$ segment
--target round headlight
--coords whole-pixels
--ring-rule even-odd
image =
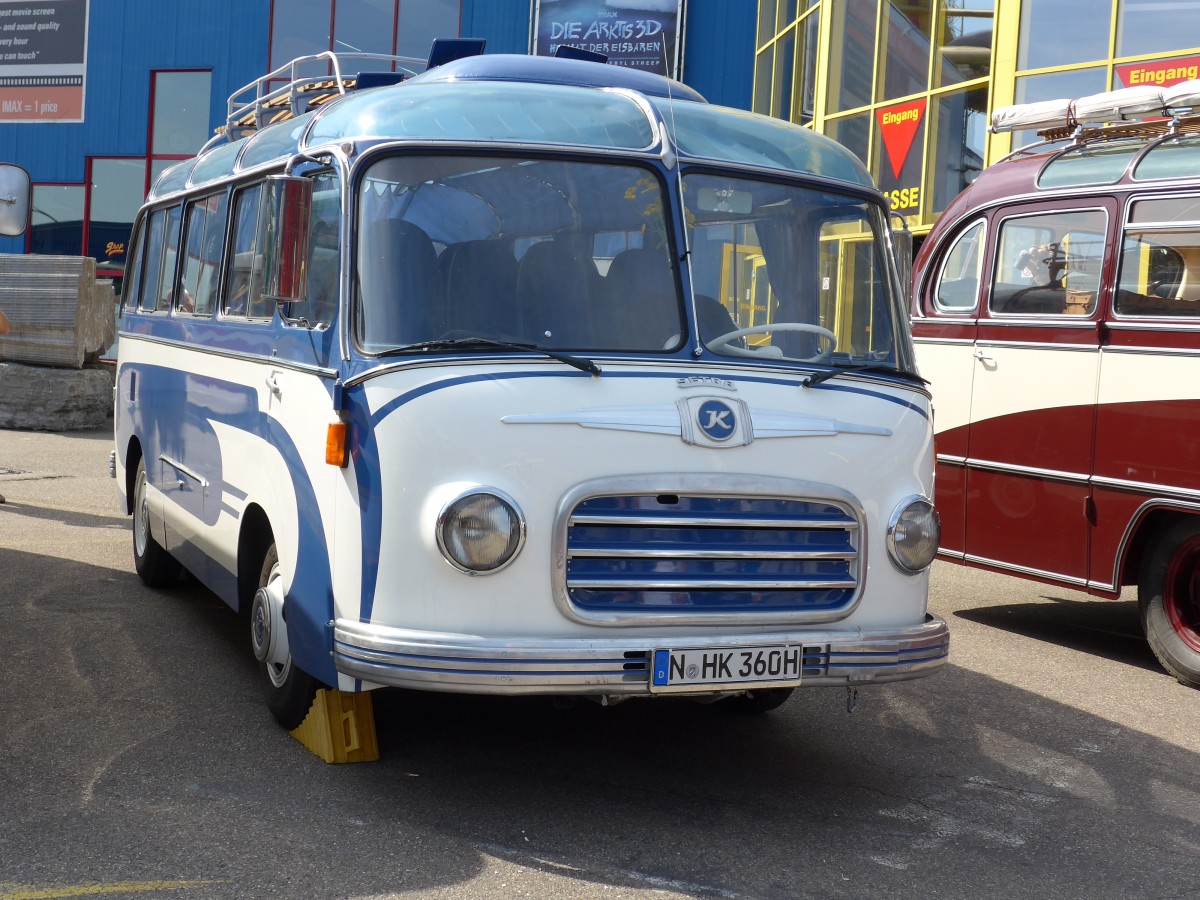
[[[525,526],[523,518],[512,500],[499,492],[489,490],[469,493],[458,498],[447,505],[438,517],[437,536],[439,547],[446,558],[456,567],[469,574],[487,574],[501,569],[515,557],[524,540]]]
[[[888,528],[888,546],[890,557],[898,568],[907,573],[917,573],[931,564],[936,555],[940,534],[940,520],[932,503],[922,497],[910,497],[900,504],[893,515]]]

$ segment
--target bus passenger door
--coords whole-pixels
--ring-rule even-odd
[[[1096,393],[1098,387],[1100,334],[1098,306],[1108,233],[1115,218],[1115,204],[1099,201],[1082,210],[1076,204],[1011,210],[996,221],[986,309],[981,317],[974,350],[966,492],[966,555],[975,562],[1078,582],[1082,588],[1087,578]]]
[[[966,470],[973,379],[977,365],[972,355],[976,338],[986,221],[979,218],[950,241],[948,251],[929,268],[935,274],[916,287],[918,315],[911,320],[920,374],[931,382],[937,461],[934,501],[941,519],[941,551],[946,555],[962,557],[965,552]]]

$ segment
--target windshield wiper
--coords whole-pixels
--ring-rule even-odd
[[[494,348],[523,351],[536,352],[596,376],[602,375],[602,369],[589,359],[539,347],[532,343],[515,342],[479,337],[463,337],[429,340],[390,348],[379,353],[378,356],[391,356],[417,351],[428,351],[479,348]]]
[[[801,382],[801,386],[808,387],[817,385],[837,376],[854,372],[869,372],[885,374],[926,385],[931,383],[917,374],[905,371],[892,366],[870,363],[859,363],[848,362],[844,363],[831,363],[834,367],[827,370],[810,375]]]

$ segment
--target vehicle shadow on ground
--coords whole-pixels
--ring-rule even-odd
[[[12,498],[11,490],[4,503],[0,504],[0,516],[7,515],[41,521],[57,522],[70,527],[112,529],[128,531],[130,527],[129,517],[116,512],[110,515],[101,515],[58,509],[31,504]],[[6,484],[0,480],[0,488],[4,488]]]
[[[1043,599],[1050,603],[1004,604],[956,611],[953,616],[1126,665],[1154,671],[1162,671],[1142,632],[1137,602],[1128,600],[1077,600],[1044,595]]]

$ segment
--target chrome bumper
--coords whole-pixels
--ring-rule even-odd
[[[797,632],[707,636],[672,635],[661,638],[624,638],[506,641],[464,635],[409,631],[345,620],[335,621],[333,654],[337,671],[350,677],[377,684],[424,690],[486,694],[557,694],[650,695],[650,659],[655,648],[750,648],[766,644],[799,643],[804,647],[801,686],[857,685],[907,680],[930,674],[948,661],[949,631],[943,619],[929,614],[921,625],[875,632],[802,630]],[[696,685],[696,694],[730,692],[738,685]]]

